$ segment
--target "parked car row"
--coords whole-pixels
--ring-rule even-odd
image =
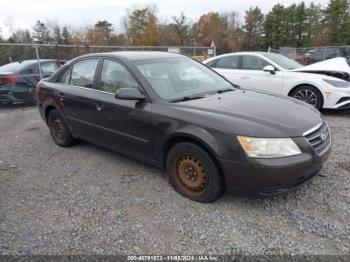
[[[37,60],[25,60],[23,61],[19,61],[7,64],[0,67],[0,105],[24,105],[22,104],[34,105],[36,102],[35,98],[34,89],[36,85],[40,80],[39,64]],[[43,60],[40,60],[41,71],[42,73],[42,77],[45,78],[49,76],[59,68],[64,62],[51,59],[47,59]]]
[[[307,64],[311,64],[325,60],[333,58],[340,57],[349,58],[350,56],[350,47],[348,46],[349,47],[331,48],[326,48],[312,49],[307,51],[304,56],[306,65]]]
[[[300,65],[284,58],[263,53],[249,53],[231,54],[207,60],[206,65],[181,55],[163,52],[117,52],[85,55],[69,61],[51,76],[39,82],[36,88],[40,115],[48,126],[54,142],[61,147],[72,146],[77,138],[85,140],[147,162],[165,170],[175,190],[190,199],[201,202],[214,202],[225,191],[235,194],[264,196],[277,194],[293,190],[317,175],[331,150],[331,132],[316,107],[333,107],[342,90],[346,93],[345,81],[325,75],[291,72]],[[271,92],[257,92],[249,89],[258,89]],[[291,92],[293,97],[282,96]],[[292,87],[292,83],[297,84],[297,88]]]
[[[279,50],[279,54],[281,54],[289,58],[302,64],[306,64],[307,65],[338,57],[350,58],[350,46],[345,46],[343,47],[338,47],[318,48],[314,48],[306,50],[305,49],[301,50],[297,50],[297,48],[289,47],[281,47]]]

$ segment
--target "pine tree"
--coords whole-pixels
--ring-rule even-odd
[[[266,16],[264,27],[266,43],[266,46],[274,48],[278,48],[287,44],[288,33],[287,22],[287,16],[289,15],[286,11],[285,7],[284,6],[280,4],[276,4],[272,9]]]
[[[263,45],[263,37],[264,29],[263,31],[264,16],[260,8],[257,7],[253,8],[251,7],[246,13],[245,18],[245,22],[243,28],[245,32],[244,47],[250,50],[258,50],[262,49]]]
[[[331,0],[328,6],[325,10],[325,22],[329,29],[330,37],[331,42],[337,45],[343,45],[350,44],[350,0]]]
[[[94,38],[96,44],[102,44],[106,45],[109,43],[113,29],[112,28],[112,24],[105,20],[101,21],[98,21],[94,26],[94,32],[95,40]]]

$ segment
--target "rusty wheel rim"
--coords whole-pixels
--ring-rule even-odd
[[[196,158],[196,157],[189,153],[183,153],[177,155],[174,162],[173,167],[173,173],[176,181],[179,186],[183,192],[190,196],[197,197],[202,195],[206,192],[208,184],[207,178],[207,174],[206,169],[202,162]]]
[[[52,123],[52,128],[54,136],[59,140],[62,141],[64,140],[64,128],[63,121],[59,118],[55,118]]]

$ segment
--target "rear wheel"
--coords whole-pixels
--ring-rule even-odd
[[[295,98],[303,101],[313,106],[319,110],[322,108],[323,100],[322,95],[318,89],[312,86],[301,86],[297,88],[291,93],[291,96]]]
[[[224,184],[220,173],[211,156],[200,147],[191,143],[178,143],[169,152],[167,160],[167,170],[170,181],[176,191],[182,195],[192,200],[200,202],[208,203],[216,201],[222,194],[224,190]]]
[[[49,112],[48,119],[48,123],[51,134],[53,139],[56,144],[60,146],[65,147],[71,146],[74,142],[74,139],[71,134],[67,125],[64,120],[63,116],[55,109],[53,109]]]

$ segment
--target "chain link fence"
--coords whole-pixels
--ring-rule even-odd
[[[202,60],[214,54],[216,50],[211,49],[210,47],[194,46],[106,46],[74,45],[44,45],[20,44],[0,43],[0,110],[29,106],[36,106],[35,90],[35,86],[41,79],[49,76],[68,60],[84,54],[105,52],[122,51],[161,51],[178,53],[189,56],[199,60]]]
[[[340,57],[350,58],[350,46],[327,46],[323,47],[314,47],[300,48],[286,47],[282,47],[278,49],[269,48],[268,52],[278,53],[286,56],[304,65],[307,65],[333,58]]]

